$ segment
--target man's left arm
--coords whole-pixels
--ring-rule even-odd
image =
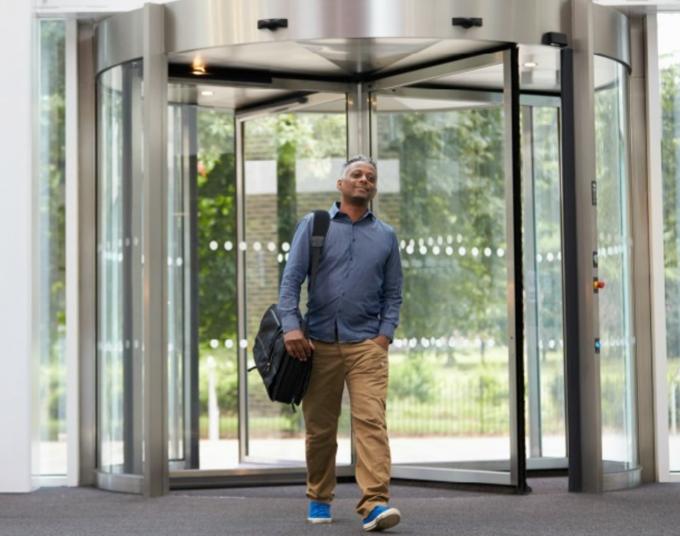
[[[385,265],[383,285],[383,306],[381,312],[381,320],[379,328],[379,336],[385,337],[390,343],[393,339],[396,328],[399,322],[400,307],[402,302],[402,283],[403,279],[398,242],[395,234],[393,234],[391,251]]]

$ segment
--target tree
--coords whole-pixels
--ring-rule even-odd
[[[667,345],[669,349],[669,356],[678,357],[680,353],[680,268],[679,246],[680,238],[678,212],[680,208],[680,62],[661,70],[662,139],[662,161],[664,204],[664,247],[665,281],[667,312]]]
[[[393,216],[400,238],[415,241],[413,253],[405,257],[404,299],[400,332],[402,337],[419,339],[458,336],[480,339],[482,353],[487,340],[505,341],[506,307],[505,295],[506,281],[504,260],[498,257],[497,249],[505,249],[505,186],[503,168],[503,132],[501,111],[497,107],[454,111],[387,113],[379,115],[379,132],[392,133],[380,138],[379,152],[380,158],[399,158],[400,201],[398,215]],[[445,254],[447,246],[453,250],[453,255]],[[419,254],[421,245],[425,254]]]
[[[38,212],[40,216],[41,286],[40,328],[41,360],[40,388],[45,422],[41,429],[47,439],[56,441],[58,432],[66,430],[63,416],[65,412],[65,340],[66,318],[65,295],[65,255],[66,251],[65,234],[65,63],[65,26],[63,20],[40,21],[40,36],[41,56],[39,80],[39,136],[40,144]]]
[[[199,152],[198,157],[199,173],[197,179],[197,226],[199,275],[198,279],[199,291],[199,341],[235,339],[237,331],[236,284],[236,191],[233,114],[212,110],[201,110],[197,115]],[[218,241],[218,248],[213,251],[208,245],[213,241]],[[228,240],[234,245],[230,251],[222,246]]]

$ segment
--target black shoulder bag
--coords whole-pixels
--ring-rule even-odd
[[[312,363],[311,357],[306,361],[301,361],[289,355],[285,349],[284,336],[277,304],[273,304],[267,310],[262,318],[254,346],[253,353],[256,367],[261,376],[270,400],[290,404],[299,405],[308,387],[311,375]],[[320,255],[330,222],[330,214],[326,211],[314,211],[313,228],[310,246],[311,259],[309,276],[310,280],[310,289],[314,286],[317,273]],[[305,338],[309,337],[306,324],[304,328]]]

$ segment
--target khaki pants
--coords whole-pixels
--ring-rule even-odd
[[[385,418],[388,377],[388,352],[370,339],[356,343],[326,343],[314,341],[315,348],[311,380],[302,405],[306,429],[307,495],[310,499],[322,502],[330,502],[333,498],[336,481],[335,462],[337,447],[337,428],[344,383],[348,386],[351,408],[351,420],[356,448],[356,481],[363,495],[356,508],[361,517],[366,517],[375,505],[388,503],[391,460]]]

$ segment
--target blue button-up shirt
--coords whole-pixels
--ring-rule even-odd
[[[399,311],[401,303],[402,274],[399,250],[396,234],[390,226],[377,219],[369,209],[360,220],[353,223],[350,218],[339,210],[339,203],[335,203],[330,210],[330,225],[321,254],[314,289],[309,289],[306,320],[310,338],[326,342],[356,342],[382,335],[392,339],[399,320]],[[282,278],[278,305],[284,332],[300,328],[302,319],[299,308],[300,288],[310,269],[310,241],[313,224],[313,214],[308,214],[298,223]]]

